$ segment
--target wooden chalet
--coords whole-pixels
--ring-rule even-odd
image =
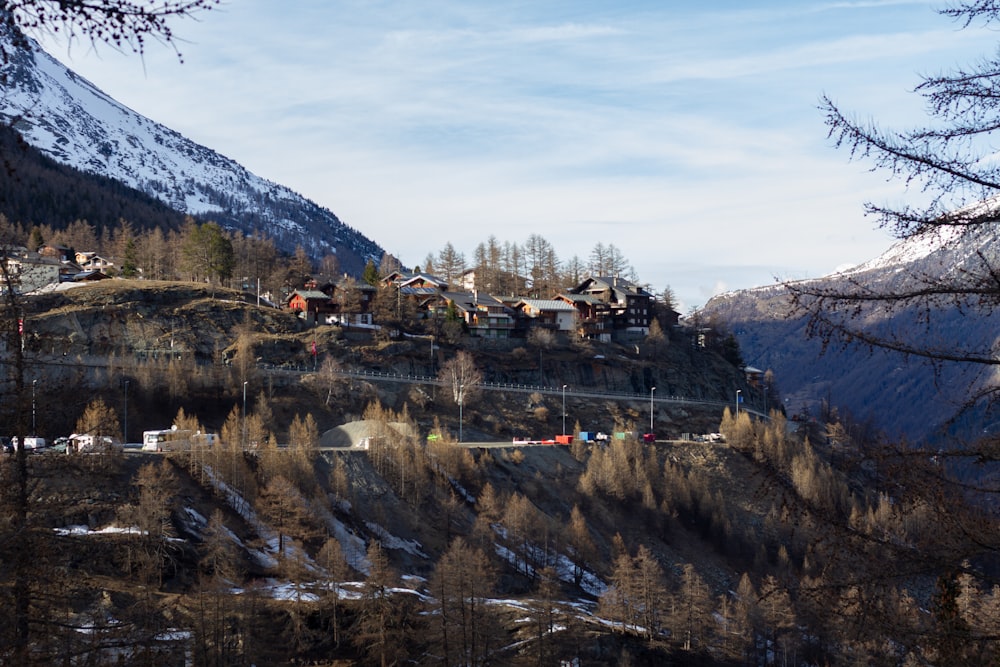
[[[394,271],[381,280],[383,286],[399,286],[401,290],[414,289],[431,289],[439,292],[446,291],[449,286],[447,281],[431,274],[425,273],[410,273],[398,271]]]
[[[331,313],[327,314],[324,321],[328,324],[339,324],[345,326],[373,326],[372,302],[379,288],[361,281],[350,279],[346,277],[338,282],[331,282],[319,287],[318,290],[330,296],[332,307]]]
[[[459,277],[457,286],[466,291],[478,290],[495,295],[523,295],[529,281],[526,277],[507,271],[498,270],[489,272],[481,271],[475,268],[471,268],[464,271]]]
[[[107,273],[109,270],[114,269],[115,265],[114,261],[99,255],[95,252],[79,252],[75,253],[75,261],[84,271],[95,270]]]
[[[490,295],[476,291],[469,292],[442,292],[430,309],[438,316],[443,316],[452,306],[465,323],[471,336],[486,338],[509,338],[513,330],[515,322],[507,306],[501,301]]]
[[[513,308],[528,326],[539,326],[558,331],[568,332],[573,331],[576,324],[578,310],[574,305],[563,299],[534,299],[522,298],[513,304]]]
[[[314,289],[303,289],[299,290],[295,290],[288,298],[287,304],[289,309],[299,311],[305,315],[317,319],[320,314],[331,313],[335,310],[330,296],[321,291]]]
[[[576,324],[577,330],[582,337],[607,342],[611,340],[611,323],[609,306],[596,296],[585,294],[562,293],[556,296],[555,299],[565,302],[574,308],[576,312]]]
[[[45,244],[38,248],[37,253],[43,257],[55,259],[61,262],[76,262],[76,253],[71,247],[61,244]]]
[[[581,334],[587,337],[607,341],[617,338],[630,338],[647,335],[653,316],[653,296],[643,288],[625,279],[614,277],[589,277],[567,294],[559,295],[559,299],[572,303],[578,309]]]

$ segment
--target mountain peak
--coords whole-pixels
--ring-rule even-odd
[[[182,213],[214,219],[227,228],[247,234],[259,233],[274,239],[277,248],[291,253],[299,245],[315,258],[335,253],[343,270],[359,275],[368,259],[380,260],[384,250],[376,243],[340,221],[335,214],[287,188],[253,174],[233,160],[196,143],[115,101],[93,84],[62,65],[29,39],[27,49],[11,49],[16,55],[4,69],[7,86],[0,103],[0,120],[13,125],[27,142],[60,163],[101,176],[110,177],[159,200]]]
[[[964,286],[973,290],[966,299],[944,297],[924,304],[898,299],[891,307],[877,299],[859,300],[859,309],[843,308],[830,314],[877,336],[894,336],[908,341],[920,349],[946,349],[959,355],[994,349],[998,344],[992,306],[975,298],[988,267],[1000,263],[1000,221],[947,226],[898,241],[878,257],[850,269],[818,278],[737,291],[715,297],[700,311],[704,316],[717,318],[734,331],[745,359],[755,366],[774,370],[789,407],[794,413],[826,401],[849,409],[856,416],[915,440],[925,438],[955,418],[970,396],[994,380],[976,364],[929,365],[916,358],[861,347],[825,345],[823,340],[806,337],[806,314],[792,312],[789,286],[803,285],[832,294],[862,292],[868,295],[918,294],[929,285],[951,285],[960,293]]]

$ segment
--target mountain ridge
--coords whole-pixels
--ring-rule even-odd
[[[774,370],[790,413],[815,412],[823,403],[848,409],[855,418],[872,423],[892,434],[920,440],[941,432],[967,408],[969,396],[989,383],[990,377],[980,366],[956,364],[934,367],[922,361],[879,350],[861,350],[807,337],[805,317],[791,312],[789,285],[813,285],[835,290],[860,285],[879,293],[898,293],[946,276],[956,280],[982,270],[983,261],[995,265],[999,260],[1000,223],[968,228],[948,228],[901,240],[873,259],[846,270],[818,278],[733,291],[713,297],[698,314],[721,322],[733,331],[748,364]],[[913,307],[888,312],[877,304],[861,308],[854,320],[875,335],[901,335],[946,348],[960,344],[963,349],[990,350],[997,342],[996,327],[989,311],[977,311],[952,303],[939,303],[930,314]],[[967,436],[976,430],[982,415],[964,424]]]
[[[181,213],[210,218],[229,228],[246,234],[261,233],[273,238],[278,249],[292,254],[299,245],[315,259],[335,253],[342,270],[359,275],[369,258],[378,262],[385,252],[380,245],[340,220],[334,213],[286,187],[259,176],[212,149],[196,143],[115,101],[91,82],[62,65],[29,39],[30,49],[15,50],[13,59],[2,69],[6,86],[0,101],[0,121],[10,124],[24,137],[25,141],[56,161],[88,173],[110,177],[159,200]]]

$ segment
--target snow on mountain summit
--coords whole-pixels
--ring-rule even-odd
[[[182,213],[211,217],[226,226],[248,233],[259,231],[275,239],[280,248],[291,252],[298,244],[315,256],[337,253],[343,269],[358,272],[368,258],[380,259],[382,248],[339,220],[334,214],[289,189],[251,173],[236,162],[194,142],[124,106],[44,52],[32,39],[30,50],[19,51],[6,68],[6,87],[0,99],[0,119],[13,124],[27,142],[56,161],[86,172],[112,178],[156,198]]]

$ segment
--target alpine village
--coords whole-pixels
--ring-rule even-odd
[[[995,279],[996,212],[965,222],[989,238],[967,252],[959,271],[909,267],[722,295],[684,315],[670,286],[651,286],[614,241],[594,239],[587,257],[563,257],[542,234],[507,240],[487,232],[475,248],[461,249],[429,232],[423,262],[410,267],[331,213],[228,162],[226,187],[207,180],[195,188],[220,202],[211,215],[171,207],[165,186],[140,187],[67,163],[32,134],[58,107],[19,116],[4,102],[0,121],[0,666],[531,665],[551,667],[686,665],[766,667],[999,665],[1000,661],[1000,469],[990,373],[948,376],[946,350],[879,338],[932,320],[958,345],[996,351],[987,280],[967,303],[902,312],[867,304],[852,287],[925,295],[949,275],[971,276],[976,266]],[[172,41],[168,12],[197,13],[216,2],[140,2],[54,3],[0,3],[3,99],[43,89],[44,51],[25,33],[51,20],[91,39],[123,46],[97,27],[131,10],[149,19],[114,29]],[[200,165],[222,157],[159,128],[155,147]],[[866,408],[903,421],[914,408],[924,431],[873,418]],[[56,125],[70,138],[82,112],[61,114]],[[921,275],[914,292],[885,276]],[[67,88],[31,103],[80,95]],[[61,9],[25,15],[22,5]]]

